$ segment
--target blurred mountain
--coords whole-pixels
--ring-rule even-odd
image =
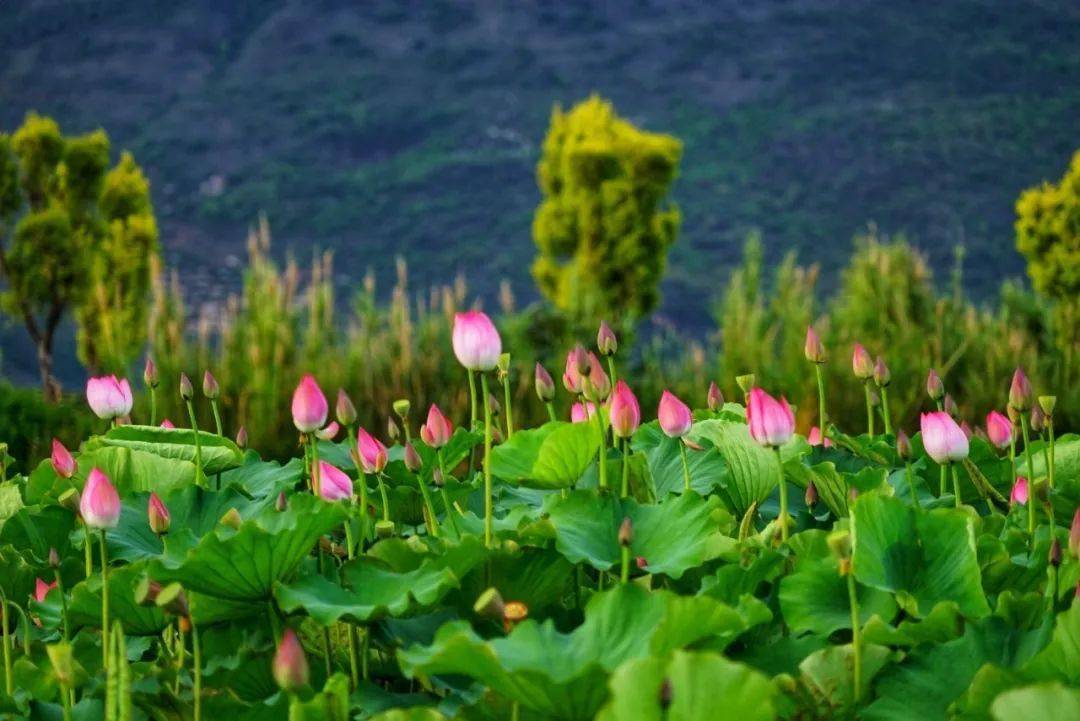
[[[505,277],[523,301],[536,297],[529,275],[531,214],[538,200],[533,170],[552,106],[599,92],[635,123],[681,137],[686,152],[673,196],[684,212],[683,234],[673,253],[662,312],[684,326],[700,328],[748,230],[760,229],[772,259],[791,248],[820,265],[828,285],[848,258],[852,235],[871,221],[888,233],[905,233],[928,252],[940,280],[951,270],[953,245],[966,245],[966,283],[976,296],[989,297],[1004,277],[1022,274],[1023,264],[1013,248],[1013,202],[1022,188],[1060,175],[1080,139],[1080,6],[1073,0],[960,0],[887,3],[876,0],[775,0],[567,2],[253,0],[119,1],[3,0],[0,4],[0,128],[11,130],[30,109],[55,116],[68,131],[105,127],[118,147],[130,148],[150,175],[166,251],[196,301],[219,298],[239,282],[246,228],[261,210],[268,214],[278,250],[307,259],[314,249],[333,249],[344,295],[368,267],[390,274],[395,254],[406,256],[416,288],[465,272],[472,288],[490,295]]]

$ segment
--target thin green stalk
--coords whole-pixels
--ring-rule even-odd
[[[622,452],[621,463],[621,498],[627,498],[629,491],[629,463],[630,441],[628,438],[621,441]]]
[[[216,399],[211,399],[210,402],[215,423],[216,433],[219,437],[223,437],[223,428],[218,403]]]
[[[548,414],[549,420],[553,422],[557,420],[557,418],[554,407],[553,403],[550,401],[546,401],[545,404]]]
[[[381,498],[383,507],[382,519],[387,522],[391,522],[390,511],[390,507],[387,489],[383,480],[383,475],[381,472],[376,474],[377,483]]]
[[[947,471],[945,466],[941,465],[939,468],[939,498],[945,495],[947,487]],[[936,400],[937,411],[943,411],[943,404],[941,400]],[[1014,482],[1015,480],[1015,473],[1014,475]]]
[[[489,394],[488,387],[488,382],[486,374],[481,373],[481,380],[484,403],[484,457],[483,462],[484,484],[484,503],[485,513],[484,536],[486,546],[491,548],[493,540],[493,494],[491,468],[492,428],[491,409],[487,399]]]
[[[360,497],[361,537],[359,547],[362,553],[364,544],[369,540],[369,519],[367,511],[368,500],[367,495],[366,475],[360,470],[358,479],[360,487]],[[349,452],[355,466],[359,470],[361,466],[357,457],[356,425],[350,425],[346,428],[349,441]]]
[[[880,389],[882,406],[882,413],[886,435],[892,435],[892,428],[889,409],[888,395],[886,387],[882,386]]]
[[[469,430],[474,431],[476,427],[478,419],[477,413],[478,409],[477,400],[477,392],[474,371],[467,369],[468,382],[470,401],[470,421]],[[469,461],[469,477],[470,480],[475,469],[475,446],[470,450]],[[485,394],[484,403],[485,410],[489,406],[486,395]]]
[[[195,721],[201,721],[202,670],[201,646],[198,626],[192,623],[193,663],[194,685],[193,696],[194,694],[194,717]]]
[[[8,601],[5,594],[0,591],[0,624],[2,624],[2,635],[0,635],[0,643],[2,641],[5,678],[5,687],[7,696],[12,696],[14,691],[13,684],[13,678],[11,654],[12,646],[11,636],[9,627]]]
[[[952,476],[955,501],[955,507],[959,508],[962,505],[960,479],[955,462],[949,464]]]
[[[1049,452],[1049,445],[1046,441],[1046,435],[1040,431],[1039,438],[1043,443],[1043,452],[1044,462],[1046,469],[1048,488],[1052,488],[1050,481],[1051,464]]]
[[[431,534],[434,538],[438,538],[440,534],[440,529],[435,510],[428,490],[420,473],[416,473],[416,480],[420,490],[425,508],[430,519],[430,528]]]
[[[63,721],[71,721],[72,717],[71,704],[71,697],[68,686],[62,682],[60,685],[60,693],[62,704]]]
[[[319,462],[318,445],[318,438],[313,434],[307,434],[307,442],[310,448],[311,455],[309,473],[312,491],[318,494],[318,484],[319,480],[318,475]]]
[[[778,519],[781,525],[781,535],[782,541],[786,542],[789,536],[788,527],[788,500],[786,483],[783,471],[783,464],[780,455],[780,450],[778,446],[776,449],[777,458],[780,465],[780,513]]]
[[[88,578],[92,575],[93,571],[92,548],[93,543],[89,526],[84,524],[84,546],[85,568],[85,577]]]
[[[847,582],[853,634],[853,647],[854,665],[853,676],[854,680],[853,697],[857,704],[861,698],[862,665],[861,660],[861,635],[859,606],[854,576],[849,568],[847,575]]]
[[[817,383],[819,406],[819,427],[823,441],[827,434],[827,420],[825,400],[825,392],[823,371],[821,362],[814,364]]]
[[[174,682],[174,696],[179,694],[181,676],[184,667],[186,651],[185,635],[182,624],[178,620],[177,625],[177,629],[176,648],[178,649],[176,667],[176,674]]]
[[[348,621],[347,626],[348,647],[351,687],[354,690],[358,688],[359,680],[359,665],[358,650],[355,625]],[[354,546],[351,525],[351,519],[346,519],[344,524],[346,539],[346,551],[347,559],[351,561],[354,557]],[[339,578],[344,584],[344,568],[339,569]]]
[[[450,523],[456,537],[460,535],[454,512],[444,485],[439,487],[440,493],[444,506],[446,516]],[[439,469],[445,484],[445,480],[447,476],[441,448],[436,449],[437,461]]]
[[[197,476],[202,473],[202,463],[201,444],[196,416],[193,402],[187,399],[186,404],[192,429],[194,433],[195,443],[195,463],[197,471]]]
[[[1047,422],[1048,435],[1049,439],[1048,448],[1048,484],[1050,489],[1053,490],[1055,485],[1054,480],[1055,448],[1055,437],[1053,421],[1051,416]]]
[[[1035,518],[1034,508],[1036,500],[1035,487],[1035,479],[1031,454],[1027,419],[1025,414],[1021,414],[1020,418],[1028,476],[1028,532],[1032,539],[1032,545],[1034,548]]]
[[[55,583],[61,599],[63,632],[63,640],[66,642],[70,640],[70,628],[68,616],[67,601],[65,591],[59,567],[54,570]]]
[[[630,553],[631,555],[630,547],[624,545],[621,549],[621,581],[624,585],[629,581],[630,561]]]
[[[102,600],[101,604],[102,612],[102,637],[103,659],[103,669],[108,669],[109,608],[108,569],[108,563],[106,539],[106,533],[105,529],[101,529],[100,536],[100,552],[102,587]]]
[[[688,462],[686,447],[680,438],[678,441],[684,477],[684,492],[691,492],[691,475]]]
[[[153,426],[157,424],[157,415],[156,392],[156,387],[149,387],[150,397],[150,425]]]
[[[370,656],[370,628],[364,628],[364,636],[361,645],[361,674],[364,681],[370,681],[370,676],[369,660]]]
[[[910,463],[905,460],[905,476],[908,483],[911,496],[915,508],[920,508],[920,503],[917,495],[911,470]]]
[[[612,388],[617,384],[617,377],[613,354],[607,357],[607,362],[610,379],[610,383]]]
[[[503,377],[504,400],[507,435],[508,439],[513,437],[514,429],[512,409],[512,400],[509,376],[509,371]]]
[[[864,383],[864,389],[867,417],[868,435],[872,437],[874,434],[874,417],[870,386],[868,381]]]
[[[598,468],[599,468],[599,486],[601,490],[607,489],[606,446],[606,431],[601,411],[598,402],[595,405],[596,410],[594,415],[599,433]],[[587,417],[588,415],[589,403],[583,397],[582,403]]]

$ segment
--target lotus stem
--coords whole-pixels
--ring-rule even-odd
[[[176,646],[178,650],[176,668],[176,677],[174,683],[174,695],[178,695],[180,686],[180,678],[184,667],[186,651],[185,634],[183,624],[178,618],[177,627]]]
[[[351,688],[357,690],[359,682],[359,666],[358,651],[355,625],[347,622],[348,651],[349,655]],[[346,519],[344,526],[346,538],[346,558],[351,561],[354,557],[354,546],[350,519]],[[339,576],[341,583],[345,583],[343,566],[339,571]]]
[[[853,698],[857,704],[861,698],[861,679],[862,675],[861,652],[861,634],[859,608],[855,579],[850,567],[847,572],[847,581],[853,636],[852,640],[854,661],[853,678]]]
[[[85,569],[85,577],[88,578],[92,575],[93,571],[92,548],[93,544],[90,527],[84,524],[84,547]]]
[[[430,528],[431,534],[434,538],[438,538],[440,534],[440,529],[435,510],[428,490],[421,474],[417,472],[416,480],[419,487],[425,508],[430,520]]]
[[[955,501],[955,507],[958,508],[962,505],[960,480],[959,479],[959,475],[955,463],[950,463],[949,465],[952,476]]]
[[[484,532],[485,546],[491,548],[493,533],[493,496],[491,466],[492,430],[491,407],[487,400],[489,393],[487,375],[482,373],[481,378],[482,390],[484,401],[484,455],[483,462],[484,484],[484,499],[485,517]]]
[[[1054,478],[1055,450],[1055,434],[1054,429],[1053,418],[1051,415],[1047,420],[1048,440],[1048,465],[1047,474],[1049,487],[1052,491],[1055,487]]]
[[[603,420],[599,402],[598,401],[595,405],[595,414],[596,424],[599,431],[599,444],[598,457],[599,479],[599,488],[604,491],[607,487],[606,458],[606,431]],[[583,396],[582,402],[587,417],[589,404]]]
[[[2,636],[0,636],[0,641],[3,647],[3,658],[4,666],[6,695],[10,697],[14,693],[11,653],[11,640],[9,626],[8,600],[5,594],[0,590],[0,624],[2,624]]]
[[[610,378],[611,387],[614,388],[618,381],[614,360],[614,355],[608,355],[606,359]]]
[[[909,485],[909,489],[914,507],[917,509],[921,507],[917,494],[909,462],[905,460],[905,477]]]
[[[381,472],[375,474],[382,502],[383,508],[382,519],[386,522],[391,522],[390,511],[390,507],[388,493],[383,479],[383,475]]]
[[[689,493],[691,490],[691,475],[687,455],[686,447],[680,438],[678,441],[684,478],[684,492]]]
[[[627,498],[629,491],[629,465],[630,439],[622,439],[621,479],[621,498]]]
[[[460,535],[453,509],[444,485],[439,487],[440,492],[447,518],[456,537]],[[438,467],[444,483],[447,476],[442,453],[442,448],[437,448],[436,452]]]
[[[99,540],[100,544],[102,591],[101,609],[102,613],[102,633],[103,667],[107,672],[108,668],[109,610],[108,565],[106,534],[105,529],[101,529]]]
[[[469,431],[475,430],[478,421],[477,408],[477,392],[474,371],[467,370],[468,383],[470,400],[470,422]],[[470,478],[475,469],[475,446],[470,450],[469,467]],[[489,408],[486,395],[485,394],[485,409]]]
[[[553,422],[557,420],[557,418],[554,407],[553,403],[550,401],[546,401],[545,404],[548,414],[549,420]]]
[[[369,539],[369,520],[367,510],[368,503],[367,492],[366,476],[361,469],[361,465],[357,456],[357,441],[355,424],[350,424],[347,428],[349,443],[349,454],[359,472],[360,495],[359,499],[361,522],[361,537],[358,547],[362,554],[364,545]]]
[[[223,437],[223,427],[219,410],[219,406],[216,398],[210,400],[212,412],[215,423],[216,433],[219,437]]]
[[[885,434],[892,435],[892,429],[889,409],[889,405],[887,387],[883,386],[880,388],[881,402],[882,404],[881,409],[884,425]]]
[[[192,623],[193,662],[193,672],[194,720],[201,721],[202,670],[201,646],[198,626]]]
[[[504,404],[506,412],[505,412],[507,435],[507,439],[512,438],[514,433],[514,429],[512,409],[512,398],[509,375],[509,371],[503,375]]]
[[[947,471],[945,466],[941,465],[939,468],[939,497],[945,496],[947,485]],[[943,403],[940,399],[936,401],[937,411],[943,411]],[[1014,483],[1015,481],[1015,463],[1014,465]]]
[[[62,621],[63,631],[63,640],[67,643],[70,639],[70,628],[68,614],[67,601],[63,582],[59,568],[54,568],[54,574],[56,586],[61,598]]]
[[[630,561],[631,553],[630,547],[627,545],[623,545],[621,549],[621,583],[626,584],[629,580]]]
[[[196,481],[198,484],[198,477],[202,472],[202,463],[201,444],[197,420],[194,407],[192,400],[188,399],[186,402],[188,413],[195,440],[195,454],[196,476]]]
[[[824,379],[823,372],[821,363],[815,363],[814,365],[817,383],[819,407],[819,427],[823,441],[827,434],[827,422]]]
[[[150,397],[150,425],[153,426],[157,425],[157,414],[156,391],[155,387],[149,387]]]
[[[318,470],[319,464],[318,445],[318,440],[314,434],[306,434],[306,443],[310,449],[309,470],[310,490],[317,494],[319,486]]]
[[[789,536],[788,525],[788,500],[786,484],[784,476],[783,465],[779,447],[776,447],[776,454],[780,470],[779,488],[780,492],[780,511],[778,519],[781,526],[781,537],[782,541],[786,542]]]
[[[864,382],[865,405],[866,403],[868,435],[872,438],[874,435],[874,416],[873,405],[871,397],[871,391],[869,381]]]
[[[1034,549],[1035,517],[1035,479],[1030,446],[1027,416],[1021,413],[1020,418],[1028,476],[1029,487],[1028,498],[1028,532],[1032,539],[1032,546]]]

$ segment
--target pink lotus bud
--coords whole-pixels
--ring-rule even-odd
[[[362,471],[368,474],[377,474],[383,470],[387,462],[387,449],[380,441],[367,432],[364,428],[360,427],[357,432],[357,449]]]
[[[328,413],[328,405],[325,397],[312,375],[305,374],[293,394],[291,407],[294,425],[302,433],[312,433],[325,425]]]
[[[1033,396],[1033,391],[1030,382],[1021,368],[1017,367],[1013,376],[1009,392],[1009,405],[1019,411],[1026,411],[1031,408]]]
[[[203,383],[203,393],[206,398],[212,400],[216,399],[220,393],[220,387],[214,376],[208,370],[204,372]]]
[[[404,464],[409,471],[415,473],[421,470],[423,463],[419,454],[411,442],[406,442],[404,450]]]
[[[88,403],[95,414],[100,418],[108,420],[128,415],[133,405],[133,399],[131,389],[126,379],[119,380],[114,375],[89,378],[86,388],[86,395]]]
[[[273,660],[272,671],[274,679],[280,688],[287,691],[295,691],[307,685],[309,677],[309,669],[307,660],[302,647],[294,631],[290,628],[286,628],[279,644]]]
[[[966,438],[970,441],[973,435],[972,429],[966,420],[961,420],[960,425],[960,429],[964,434]]]
[[[337,436],[340,431],[340,426],[336,421],[332,421],[328,425],[321,429],[316,431],[315,432],[316,437],[321,440],[332,441]]]
[[[882,388],[888,386],[891,380],[891,374],[883,358],[884,357],[878,356],[875,362],[873,373],[873,377],[877,386]]]
[[[724,404],[723,394],[714,380],[710,384],[707,394],[707,405],[710,410],[715,411],[720,409]]]
[[[1076,508],[1070,530],[1068,543],[1070,551],[1075,558],[1080,558],[1080,508]]]
[[[76,469],[76,463],[72,455],[67,449],[58,439],[54,438],[52,442],[51,464],[56,474],[61,477],[67,479],[71,478]]]
[[[341,425],[347,427],[356,422],[357,418],[357,412],[355,407],[351,400],[343,389],[339,389],[336,400],[336,418]]]
[[[157,369],[151,357],[147,356],[144,368],[144,384],[149,388],[156,388],[159,383],[159,379]]]
[[[1012,424],[1007,417],[996,411],[991,411],[986,418],[986,429],[988,437],[991,443],[1000,449],[1008,448],[1012,440],[1013,429]]]
[[[117,525],[120,513],[120,503],[117,491],[107,476],[95,467],[90,473],[83,490],[80,501],[80,513],[87,527],[101,529],[112,528]]]
[[[567,391],[574,395],[581,395],[583,391],[583,376],[590,372],[591,368],[586,351],[579,343],[568,353],[563,378],[563,384]]]
[[[910,440],[904,429],[900,429],[897,434],[896,441],[896,448],[898,456],[903,460],[907,460],[911,458],[913,452]]]
[[[1046,416],[1039,404],[1037,403],[1032,405],[1030,416],[1030,426],[1033,432],[1040,433],[1046,428]]]
[[[610,380],[597,356],[591,352],[587,352],[587,357],[591,371],[582,380],[582,392],[586,399],[596,402],[604,401],[610,395],[611,389]]]
[[[421,427],[420,432],[422,440],[428,445],[434,448],[441,448],[449,442],[453,433],[453,426],[451,422],[442,412],[436,404],[432,404],[429,409],[426,421]]]
[[[245,426],[241,426],[237,432],[235,441],[238,447],[242,449],[246,448],[248,444],[248,433]]]
[[[177,427],[168,419],[166,418],[161,422],[160,427],[166,429],[174,429]]]
[[[960,427],[950,415],[942,411],[921,414],[920,422],[923,445],[928,455],[938,464],[943,464],[962,460],[968,456],[969,448],[968,438]]]
[[[807,360],[816,364],[822,364],[826,362],[826,353],[823,344],[811,325],[807,330],[804,348],[804,354]]]
[[[868,351],[860,343],[855,343],[853,351],[852,362],[853,371],[856,378],[864,381],[873,377],[874,369],[874,362]]]
[[[1024,505],[1028,502],[1029,496],[1029,481],[1024,477],[1018,476],[1012,487],[1010,495],[1010,502],[1017,505]]]
[[[1057,537],[1053,537],[1048,554],[1048,561],[1049,565],[1055,568],[1060,567],[1062,560],[1062,550],[1060,541]]]
[[[640,425],[641,419],[640,407],[637,399],[625,381],[619,380],[611,397],[609,408],[610,421],[613,434],[620,438],[629,438],[634,434]]]
[[[480,371],[488,371],[494,369],[498,363],[502,350],[501,339],[497,330],[488,316],[479,310],[455,314],[452,336],[452,343],[455,355],[461,364],[469,370]]]
[[[932,400],[937,401],[941,400],[945,394],[944,383],[934,369],[930,369],[927,376],[926,385],[927,394]]]
[[[602,321],[598,332],[597,341],[597,347],[600,353],[605,356],[609,356],[613,355],[617,352],[618,346],[616,335],[606,321]]]
[[[151,492],[148,504],[148,523],[152,532],[157,535],[161,535],[168,532],[171,524],[171,518],[170,513],[167,507],[156,492]]]
[[[830,438],[823,437],[821,430],[818,426],[812,426],[807,436],[808,443],[812,446],[816,446],[831,447],[833,444]]]
[[[192,399],[194,394],[193,387],[189,377],[183,371],[180,376],[179,387],[179,391],[182,399],[188,401]]]
[[[553,379],[541,363],[537,362],[535,366],[534,375],[535,390],[538,397],[542,402],[549,402],[554,398],[555,388]]]
[[[51,590],[57,587],[57,582],[48,583],[40,578],[36,578],[35,581],[34,600],[38,602],[43,602]]]
[[[947,393],[944,398],[943,407],[944,412],[954,418],[959,417],[960,413],[959,409],[955,401],[951,395]]]
[[[400,428],[392,417],[388,417],[387,422],[387,431],[388,437],[391,441],[392,445],[397,441],[401,434],[401,430]]]
[[[813,480],[809,480],[805,493],[804,499],[807,506],[812,509],[819,499],[819,493]]]
[[[352,498],[353,488],[352,482],[347,474],[324,461],[320,461],[318,465],[318,476],[316,490],[319,496],[325,501],[333,502]]]
[[[287,510],[288,504],[288,499],[285,491],[280,491],[275,501],[275,510],[279,512],[283,512]]]
[[[571,408],[571,419],[572,423],[577,423],[589,421],[595,416],[596,410],[595,404],[589,402],[584,405],[579,402],[573,404]]]
[[[783,397],[778,401],[760,388],[754,387],[749,393],[746,413],[750,434],[759,445],[779,447],[789,441],[794,432],[795,422],[793,413],[787,402]]]
[[[664,390],[658,408],[658,416],[659,424],[664,433],[670,437],[675,438],[683,437],[689,432],[693,422],[689,407],[669,391]]]

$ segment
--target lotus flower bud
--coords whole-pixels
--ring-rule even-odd
[[[960,411],[951,394],[946,394],[944,398],[943,409],[945,413],[954,418],[958,418],[960,414]]]
[[[908,460],[912,457],[913,451],[909,437],[903,429],[900,429],[897,434],[896,441],[896,448],[898,456],[903,460]]]
[[[318,466],[318,481],[316,488],[318,495],[327,502],[332,502],[351,499],[353,490],[352,480],[344,472],[320,459]]]
[[[991,443],[999,449],[1003,449],[1009,447],[1013,437],[1013,427],[1008,418],[996,411],[991,411],[986,418],[986,429],[988,438]]]
[[[275,504],[275,510],[279,512],[283,512],[287,509],[288,505],[287,495],[286,495],[285,491],[280,491],[276,499]]]
[[[788,442],[793,434],[795,424],[793,411],[784,398],[777,400],[760,388],[755,388],[750,391],[747,406],[747,421],[751,437],[760,445],[778,447]]]
[[[157,369],[151,357],[147,356],[144,368],[144,383],[148,388],[155,389],[159,386],[159,378]]]
[[[942,380],[934,369],[930,369],[927,376],[926,385],[927,394],[935,402],[941,400],[945,394],[945,388]]]
[[[737,384],[743,392],[744,394],[748,394],[753,387],[755,386],[756,378],[754,374],[745,374],[736,377]]]
[[[615,334],[606,321],[602,321],[599,328],[597,339],[597,348],[601,355],[608,356],[612,356],[617,352],[618,346],[618,342]]]
[[[1030,425],[1032,430],[1036,433],[1040,433],[1046,428],[1046,417],[1041,408],[1038,404],[1033,404],[1030,413]]]
[[[689,407],[669,391],[664,390],[658,408],[658,418],[660,427],[665,434],[673,438],[680,438],[688,434],[693,422]]]
[[[35,601],[40,602],[44,601],[50,590],[57,587],[57,582],[48,583],[40,578],[36,578],[34,596]]]
[[[805,503],[809,508],[813,508],[816,504],[820,495],[812,479],[808,483],[805,493]]]
[[[474,604],[473,609],[476,614],[483,617],[493,618],[501,620],[504,616],[506,605],[501,595],[495,587],[490,587],[480,594]]]
[[[99,418],[110,420],[126,416],[130,413],[133,403],[133,398],[129,383],[126,379],[119,379],[114,375],[92,378],[87,381],[86,392],[87,401],[92,410]]]
[[[1029,499],[1029,480],[1021,476],[1018,476],[1012,487],[1010,495],[1010,503],[1018,505],[1025,505]]]
[[[536,362],[534,372],[534,384],[536,393],[539,399],[543,402],[549,402],[554,398],[555,388],[553,379],[541,363]]]
[[[1080,559],[1080,507],[1074,513],[1069,535],[1069,549],[1073,556]]]
[[[875,408],[879,407],[881,404],[881,398],[878,392],[874,389],[870,389],[868,395],[871,406]]]
[[[574,395],[581,395],[583,391],[583,377],[592,370],[585,350],[579,343],[568,353],[563,378],[563,384],[567,391]]]
[[[238,530],[242,523],[242,518],[238,510],[234,507],[232,507],[223,514],[219,520],[219,524],[233,529]]]
[[[821,429],[817,426],[812,426],[807,436],[807,442],[812,446],[832,447],[833,443],[831,439],[823,435]]]
[[[170,513],[167,507],[156,492],[152,492],[149,499],[147,512],[149,527],[153,533],[160,536],[168,533],[171,522],[171,518]]]
[[[631,545],[633,538],[633,525],[631,519],[628,517],[624,517],[619,529],[617,539],[620,546],[627,547]]]
[[[336,399],[335,413],[336,418],[341,425],[347,427],[356,422],[357,418],[357,411],[350,398],[342,388],[339,389]]]
[[[388,437],[393,445],[398,440],[401,434],[400,428],[399,427],[392,417],[388,417],[387,428]]]
[[[422,460],[411,442],[407,442],[405,445],[404,454],[404,463],[408,470],[414,473],[419,472],[422,467]]]
[[[880,389],[888,386],[891,380],[891,374],[882,356],[878,356],[875,362],[873,373],[875,383]]]
[[[1022,369],[1018,367],[1015,371],[1012,380],[1009,392],[1009,405],[1017,410],[1022,412],[1030,410],[1032,405],[1033,391],[1030,382]]]
[[[441,468],[436,465],[432,471],[432,479],[436,486],[441,487],[445,485],[445,480],[443,472]]]
[[[571,405],[571,423],[580,423],[590,421],[595,415],[596,409],[595,404],[589,402],[585,404],[578,402]]]
[[[855,343],[852,358],[852,366],[854,374],[857,378],[864,381],[873,377],[874,371],[874,362],[868,351],[860,343]]]
[[[281,689],[290,692],[296,691],[307,685],[309,677],[309,666],[302,647],[294,631],[290,628],[286,628],[276,651],[273,661],[272,670],[275,681]]]
[[[923,445],[928,455],[938,464],[944,464],[963,460],[968,456],[969,448],[968,438],[952,417],[947,413],[939,411],[922,414],[920,420]]]
[[[381,520],[375,523],[375,533],[377,538],[381,540],[391,538],[394,534],[394,523],[391,521]]]
[[[169,419],[165,417],[159,427],[165,429],[175,429],[176,427],[174,423]]]
[[[1056,396],[1047,395],[1038,397],[1038,404],[1042,410],[1047,419],[1052,419],[1056,404]]]
[[[436,404],[432,404],[429,409],[426,421],[420,430],[422,440],[428,445],[434,448],[443,448],[450,440],[453,433],[453,426],[451,422],[442,412]]]
[[[247,447],[248,443],[248,433],[245,426],[241,426],[237,432],[236,437],[236,444],[239,448],[243,449]]]
[[[58,476],[69,480],[73,475],[76,469],[76,463],[72,455],[67,449],[58,439],[54,438],[52,442],[51,464],[54,471]]]
[[[493,323],[487,315],[479,311],[469,311],[455,314],[452,336],[452,345],[458,361],[466,368],[473,371],[488,371],[495,368],[502,352],[501,338]]]
[[[179,387],[180,395],[183,400],[188,401],[192,399],[194,393],[192,384],[188,376],[183,372],[181,372]]]
[[[714,380],[710,384],[707,394],[707,405],[710,411],[718,411],[724,404],[724,400],[723,395],[719,387]]]
[[[582,378],[582,394],[589,400],[600,403],[609,397],[611,390],[611,384],[609,378],[596,355],[590,352],[587,355],[590,369],[588,374]]]
[[[357,432],[357,449],[361,467],[365,474],[376,474],[382,472],[387,462],[387,451],[385,446],[377,439],[367,432],[364,428],[360,427]]]
[[[611,397],[609,408],[610,422],[613,434],[619,438],[630,438],[637,430],[640,425],[641,418],[640,407],[637,399],[629,387],[623,380],[619,380]]]
[[[217,399],[220,394],[220,387],[214,376],[208,370],[204,372],[203,383],[203,393],[206,398],[212,400]]]
[[[505,632],[509,633],[515,625],[525,620],[528,616],[528,608],[526,604],[520,601],[512,601],[505,604],[503,615],[504,628]]]
[[[1058,568],[1062,564],[1062,550],[1060,542],[1058,538],[1054,537],[1051,543],[1048,554],[1048,562],[1051,567]]]
[[[658,693],[658,700],[660,708],[665,712],[669,709],[673,701],[673,687],[669,678],[664,678],[660,686]]]
[[[88,527],[98,529],[114,528],[118,523],[120,512],[120,503],[117,491],[107,476],[100,469],[94,468],[89,475],[81,496],[79,508],[82,519]]]
[[[307,434],[313,433],[325,425],[328,414],[328,404],[326,398],[312,375],[306,373],[301,380],[293,394],[291,410],[295,427],[302,433]]]
[[[492,437],[492,442],[497,445],[503,442],[504,439],[501,430],[498,426],[494,426],[491,431]]]
[[[1022,413],[1011,406],[1007,404],[1006,409],[1006,413],[1010,421],[1013,425],[1014,429],[1019,424]]]
[[[332,441],[337,436],[340,431],[340,426],[336,421],[332,421],[322,429],[315,431],[315,437],[321,440]]]
[[[648,563],[647,559],[643,556],[637,556],[635,559],[635,564],[639,570],[646,570]]]
[[[54,569],[59,568],[60,564],[60,558],[58,553],[55,547],[50,547],[48,555],[48,565]]]
[[[826,352],[822,343],[811,325],[807,329],[804,347],[804,354],[807,360],[816,364],[822,364],[826,362]]]
[[[408,416],[411,410],[411,402],[407,399],[399,399],[392,402],[392,407],[395,413],[402,419],[403,423],[407,423]]]

